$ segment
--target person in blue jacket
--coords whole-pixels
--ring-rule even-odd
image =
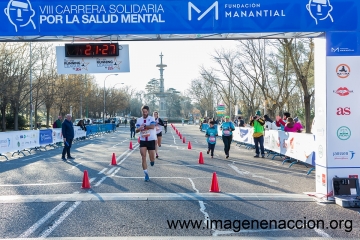
[[[62,124],[62,134],[64,143],[64,147],[62,153],[62,160],[65,161],[71,159],[75,159],[70,154],[70,149],[72,145],[72,142],[74,138],[74,129],[72,121],[71,122],[72,116],[69,114],[67,114],[65,119]],[[67,154],[67,159],[65,158],[65,154]]]
[[[216,138],[218,135],[217,127],[213,126],[215,125],[215,122],[210,120],[209,127],[206,131],[206,133],[205,137],[207,137],[208,147],[207,153],[208,155],[210,151],[211,153],[211,158],[213,158],[215,146],[216,144]]]
[[[231,146],[232,138],[232,133],[235,129],[235,128],[234,124],[230,121],[230,117],[228,116],[225,117],[225,122],[222,123],[220,127],[220,128],[222,131],[222,138],[224,145],[224,151],[227,159],[228,157],[229,159],[230,144]]]

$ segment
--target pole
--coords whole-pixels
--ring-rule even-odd
[[[104,97],[103,102],[104,103],[103,110],[103,124],[105,124],[105,105],[106,107],[105,103],[106,105],[105,92],[105,81],[107,77],[105,77],[104,82],[104,91],[103,89],[104,93],[103,96],[104,94],[103,99]]]
[[[32,45],[30,41],[30,130],[33,130],[33,114],[32,97]]]
[[[229,81],[229,112],[230,122],[232,118],[231,115],[231,78]]]
[[[119,74],[110,74],[106,76],[104,80],[104,94],[103,99],[104,97],[103,102],[104,102],[103,111],[103,125],[105,122],[105,115],[106,105],[105,90],[105,82],[107,78],[108,77],[112,75],[118,76],[117,75]]]

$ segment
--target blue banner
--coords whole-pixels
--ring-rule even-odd
[[[45,130],[40,130],[39,135],[39,142],[40,146],[45,145],[52,144],[53,142],[53,138],[52,131],[53,133],[52,129],[43,129]]]
[[[2,25],[0,36],[32,36],[95,35],[148,34],[195,34],[218,33],[295,32],[359,31],[359,0],[257,0],[253,1],[225,0],[191,0],[187,1],[179,0],[105,0],[101,1],[87,0],[64,0],[60,1],[38,0],[0,0],[0,21]]]

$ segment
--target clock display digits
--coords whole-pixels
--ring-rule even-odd
[[[121,48],[118,43],[84,43],[86,44],[78,43],[75,43],[71,44],[65,44],[65,56],[68,57],[104,57],[119,56],[119,47]]]

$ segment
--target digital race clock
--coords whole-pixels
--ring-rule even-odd
[[[68,57],[100,57],[115,56],[119,56],[119,47],[118,43],[88,43],[86,44],[65,44],[65,56]]]

